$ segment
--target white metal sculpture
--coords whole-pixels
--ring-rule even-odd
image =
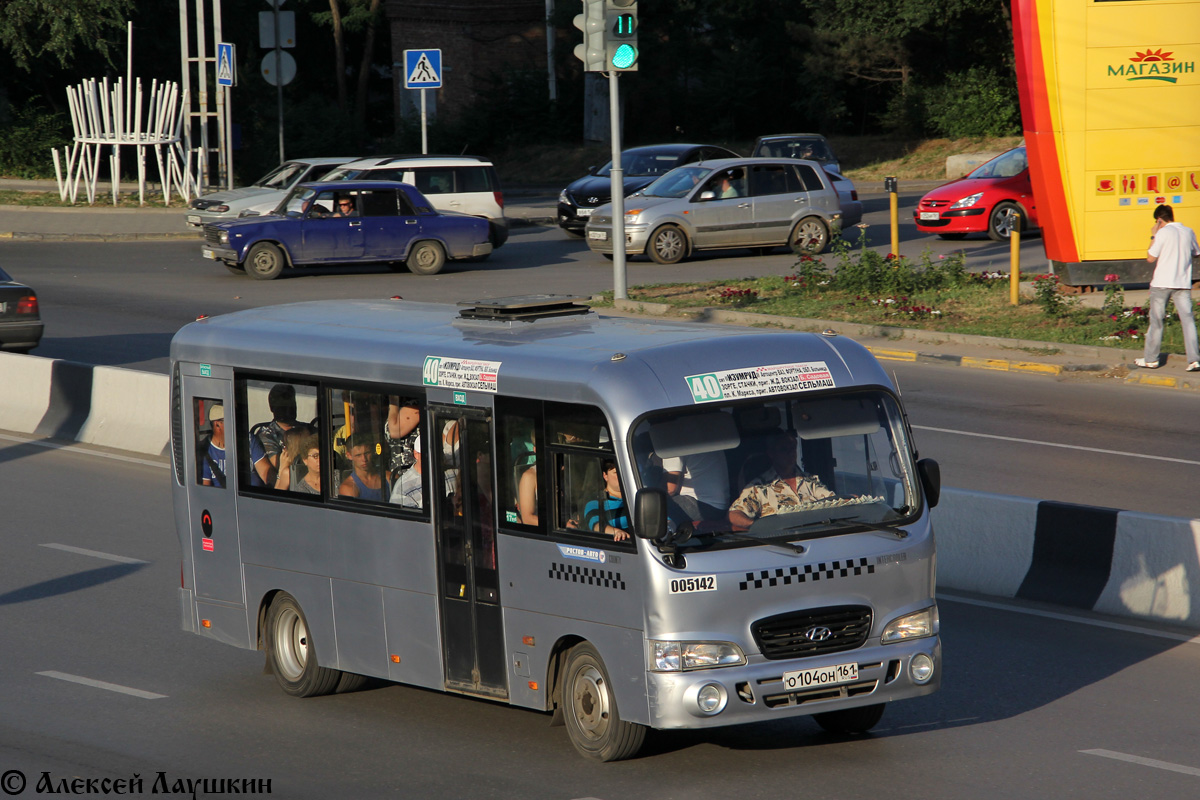
[[[114,206],[118,200],[121,154],[121,147],[134,147],[138,174],[139,203],[145,205],[146,173],[146,148],[153,148],[165,202],[169,203],[173,190],[185,199],[199,195],[197,183],[191,169],[191,158],[182,145],[182,129],[184,110],[177,83],[153,81],[149,94],[144,96],[140,78],[128,85],[119,77],[113,86],[106,77],[101,81],[86,79],[76,87],[66,87],[74,134],[74,143],[61,154],[56,147],[52,151],[60,198],[75,203],[82,181],[89,205],[95,203],[102,150],[107,146],[113,148],[108,160]]]

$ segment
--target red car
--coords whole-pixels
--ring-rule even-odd
[[[922,233],[934,233],[945,239],[961,239],[970,233],[986,233],[992,240],[1003,241],[1009,239],[1017,214],[1020,214],[1020,231],[1037,228],[1037,213],[1032,192],[1026,150],[1024,146],[1009,151],[985,163],[963,178],[943,185],[926,194],[913,212],[915,225]]]

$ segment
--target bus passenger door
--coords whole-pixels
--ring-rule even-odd
[[[192,444],[183,452],[192,454],[184,468],[189,498],[188,507],[192,562],[194,575],[193,587],[199,600],[211,600],[244,605],[238,524],[235,502],[236,490],[236,451],[231,384],[226,380],[186,376],[182,377],[184,435],[191,437]],[[222,426],[227,426],[224,448],[212,447],[213,415],[223,416]]]
[[[432,407],[434,441],[422,448],[433,468],[432,476],[434,518],[438,531],[440,600],[447,689],[501,698],[507,697],[507,678],[495,537],[496,515],[493,495],[491,413],[480,409]]]

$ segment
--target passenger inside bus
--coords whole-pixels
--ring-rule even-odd
[[[339,485],[338,496],[385,502],[388,500],[390,495],[390,475],[381,469],[382,446],[380,441],[370,433],[365,431],[352,434],[347,445],[347,450],[352,466],[352,473]]]
[[[278,490],[284,490],[314,495],[320,495],[320,445],[318,435],[296,428],[286,432],[280,454],[279,469],[274,488]]]
[[[603,458],[600,469],[604,485],[604,496],[590,501],[584,507],[584,528],[599,533],[612,535],[614,541],[624,541],[629,539],[632,528],[620,481],[619,471],[614,460],[610,458]]]
[[[306,433],[313,431],[306,424],[297,421],[297,401],[296,386],[280,383],[275,385],[269,390],[267,400],[272,416],[272,420],[252,425],[251,433],[257,436],[273,468],[278,469],[285,433],[297,428]]]
[[[514,466],[515,478],[517,485],[517,494],[516,507],[519,520],[522,524],[535,526],[539,524],[537,482],[537,452],[538,446],[536,430],[531,430],[530,434],[528,454],[522,457]]]
[[[385,430],[385,441],[387,445],[389,458],[388,467],[392,475],[393,484],[390,495],[390,502],[406,507],[422,508],[421,470],[418,456],[421,414],[418,401],[392,395],[389,399],[388,421]]]
[[[793,431],[775,429],[767,439],[765,451],[770,465],[765,471],[752,479],[730,506],[727,518],[735,531],[745,531],[760,518],[797,509],[803,504],[819,500],[836,497],[835,493],[826,487],[816,475],[805,474],[797,463],[797,439]]]

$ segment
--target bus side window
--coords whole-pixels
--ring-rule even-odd
[[[225,423],[225,410],[220,400],[203,398],[193,398],[193,417],[195,424],[197,469],[196,467],[197,483],[201,485],[223,488],[227,485],[225,472],[226,464],[224,429]]]
[[[241,473],[239,479],[241,488],[254,487],[285,491],[305,491],[300,482],[305,477],[304,454],[299,453],[302,442],[317,430],[306,421],[313,419],[317,412],[317,391],[315,386],[286,382],[245,379],[238,382],[239,419],[248,421],[248,431],[239,437]]]
[[[497,398],[497,466],[495,473],[497,488],[496,504],[503,524],[541,527],[545,501],[541,496],[545,478],[540,472],[541,435],[540,402]]]
[[[596,537],[608,542],[629,540],[632,532],[631,518],[625,495],[625,484],[620,478],[614,454],[609,453],[590,454],[564,453],[555,455],[561,466],[557,473],[557,498],[559,510],[558,527],[573,530]]]
[[[391,483],[390,457],[386,451],[385,432],[388,421],[390,399],[388,395],[372,392],[352,390],[330,390],[330,420],[333,449],[330,496],[360,501],[385,502],[390,501]]]

